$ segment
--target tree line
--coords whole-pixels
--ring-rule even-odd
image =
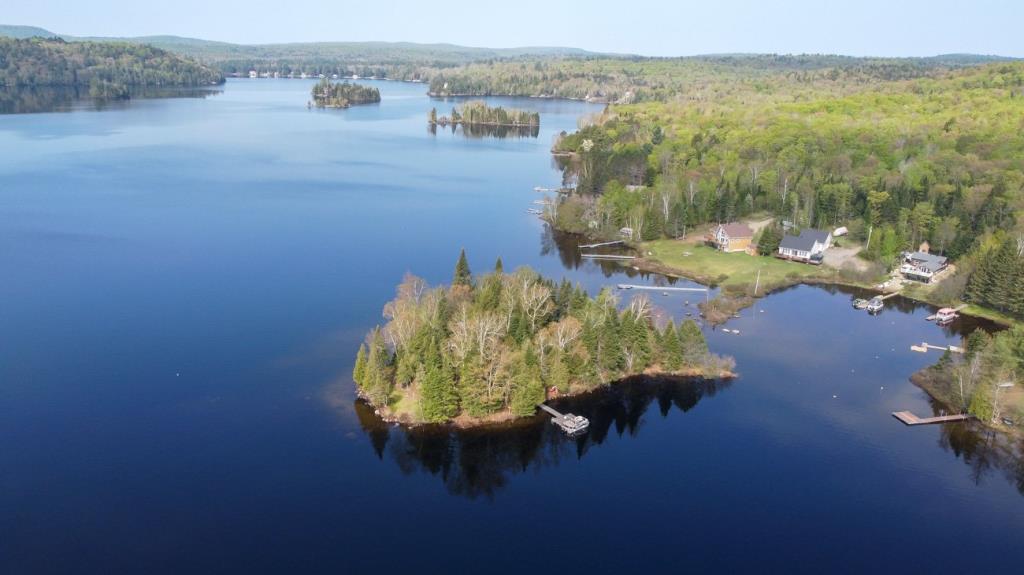
[[[515,109],[506,109],[500,106],[492,107],[482,101],[474,100],[452,108],[450,116],[438,116],[436,108],[432,108],[428,115],[428,123],[432,125],[446,125],[451,124],[504,126],[537,128],[540,124],[540,113]]]
[[[181,56],[146,45],[117,42],[66,42],[60,39],[44,39],[40,38],[20,39],[0,38],[0,87],[35,87],[40,86],[89,87],[93,97],[127,97],[129,88],[147,86],[199,86],[223,83],[224,77],[220,72]]]
[[[396,297],[383,308],[388,322],[372,331],[358,351],[353,376],[361,395],[373,404],[411,422],[443,422],[461,415],[477,419],[504,411],[520,417],[532,414],[551,388],[561,393],[583,392],[628,376],[647,373],[723,375],[733,368],[732,361],[709,353],[700,326],[689,320],[678,326],[671,321],[658,328],[650,301],[641,295],[622,307],[609,289],[591,298],[580,286],[546,280],[527,267],[505,274],[499,258],[492,273],[473,277],[462,251],[450,287],[429,288],[422,279],[408,275],[398,287]]]
[[[334,83],[324,77],[311,90],[311,94],[314,104],[321,108],[347,108],[353,105],[380,102],[380,93],[378,88],[358,84],[346,81]]]

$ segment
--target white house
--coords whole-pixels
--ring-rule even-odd
[[[914,252],[912,253],[905,253],[903,257],[903,262],[900,267],[900,272],[905,278],[926,283],[930,283],[933,277],[944,270],[948,267],[948,262],[947,258],[923,252]]]
[[[824,251],[831,247],[833,237],[831,232],[811,229],[803,229],[798,236],[785,235],[779,247],[778,256],[783,258],[817,264],[821,263]]]

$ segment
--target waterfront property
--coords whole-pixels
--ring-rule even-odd
[[[817,265],[822,262],[824,252],[831,246],[833,237],[831,232],[812,229],[804,229],[797,236],[786,234],[781,242],[777,253],[778,257]]]
[[[948,261],[946,257],[932,254],[922,251],[916,252],[904,253],[899,271],[904,278],[925,283],[930,283],[934,278],[948,267]]]
[[[747,252],[751,247],[753,239],[753,231],[747,224],[741,223],[729,223],[727,224],[720,224],[711,229],[706,237],[707,243],[712,246],[721,251],[728,252]]]

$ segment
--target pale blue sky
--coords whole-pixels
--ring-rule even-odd
[[[833,3],[822,0],[660,0],[577,1],[527,0],[500,2],[477,0],[424,1],[404,0],[172,0],[5,0],[0,23],[37,25],[64,34],[116,36],[171,34],[242,43],[373,40],[453,43],[474,46],[503,47],[536,45],[580,47],[593,50],[665,56],[731,52],[832,53],[855,55],[916,56],[958,52],[1024,56],[1024,0],[857,0]]]

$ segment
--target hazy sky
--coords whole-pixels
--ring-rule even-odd
[[[374,40],[452,43],[475,46],[504,47],[536,45],[581,47],[592,50],[666,56],[730,52],[816,53],[910,56],[963,52],[1024,57],[1024,0],[850,0],[843,2],[804,0],[630,0],[608,1],[515,0],[506,2],[478,0],[277,0],[272,2],[257,0],[4,0],[1,23],[36,25],[62,34],[124,36],[169,34],[243,43]]]

